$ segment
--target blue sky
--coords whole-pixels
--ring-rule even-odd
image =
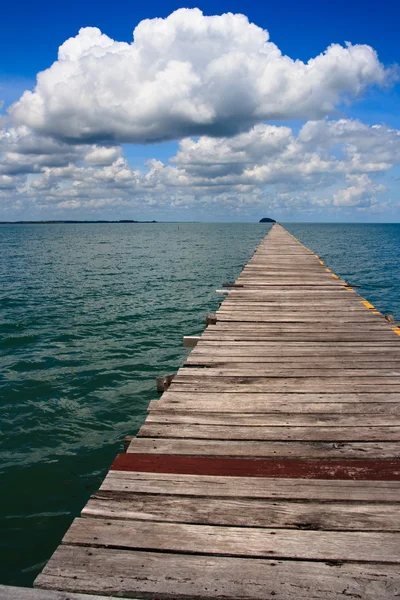
[[[398,131],[400,127],[398,78],[389,69],[399,61],[398,27],[400,7],[397,2],[385,0],[381,2],[338,1],[333,4],[314,1],[268,3],[264,2],[162,3],[93,2],[72,0],[68,3],[40,2],[7,3],[2,9],[0,28],[0,100],[4,100],[2,160],[3,185],[0,189],[0,219],[41,218],[147,218],[179,220],[255,220],[267,213],[286,220],[323,220],[398,221],[400,216]],[[322,96],[297,113],[288,102],[299,97],[287,86],[286,108],[275,118],[280,105],[279,89],[275,98],[260,96],[259,107],[247,118],[245,109],[239,114],[236,107],[227,121],[228,106],[211,105],[219,112],[211,126],[194,126],[191,120],[175,114],[177,98],[168,108],[169,95],[159,101],[164,117],[143,113],[142,121],[147,121],[146,134],[140,129],[141,122],[129,108],[118,126],[119,114],[98,111],[98,125],[92,123],[100,101],[93,91],[93,106],[75,106],[73,97],[55,114],[50,100],[63,101],[55,87],[59,76],[56,71],[34,98],[7,112],[25,90],[34,89],[37,74],[57,61],[57,49],[83,27],[97,27],[113,41],[132,43],[132,31],[143,19],[165,19],[180,7],[201,9],[205,17],[229,12],[243,14],[261,30],[266,30],[282,54],[304,63],[324,52],[332,44],[368,45],[376,51],[385,74],[384,81],[370,55],[371,74],[366,82],[361,58],[342,56],[343,72],[338,78],[332,61],[325,61],[317,78]],[[285,154],[273,154],[270,145],[255,155],[246,149],[249,140],[239,137],[262,123],[269,128],[254,133],[255,146],[261,138],[281,136]],[[309,122],[322,121],[325,129],[304,146],[302,130]],[[234,77],[219,92],[240,103],[243,93]],[[152,66],[152,38],[155,28],[142,34],[146,65]],[[222,152],[224,171],[218,180],[212,172],[212,158]],[[171,73],[171,82],[163,70],[164,86],[178,87],[187,75]],[[103,59],[87,72],[96,82],[103,78]],[[195,76],[205,77],[200,55],[191,59]],[[242,44],[236,29],[226,39],[233,52]],[[334,130],[336,137],[329,148],[333,177],[329,174],[325,143]],[[39,120],[32,117],[38,100],[49,103]],[[340,100],[332,100],[332,88],[324,95],[323,88],[334,78]],[[294,164],[290,149],[294,145],[304,157],[303,166]],[[80,122],[67,140],[68,123],[62,123],[65,114],[71,123]],[[86,58],[79,58],[79,76],[85,78]],[[54,141],[55,147],[43,153],[44,139]],[[141,91],[147,85],[145,80],[128,89]],[[193,145],[182,150],[182,138],[190,138]],[[126,94],[112,97],[116,104],[126,101]],[[382,149],[391,147],[392,153],[381,160]],[[333,124],[344,120],[345,135]],[[195,85],[189,99],[199,103]],[[332,160],[343,156],[344,147],[347,153],[340,165]],[[281,177],[273,177],[276,168],[284,168]],[[314,161],[317,166],[312,173],[305,167]],[[185,60],[185,48],[180,47],[180,62]],[[99,190],[92,196],[87,191],[97,185]],[[238,167],[238,146],[244,162]],[[202,36],[200,24],[193,37]],[[380,131],[364,129],[379,124]],[[187,55],[193,47],[188,36]],[[171,48],[171,59],[176,59],[176,49]],[[197,159],[201,154],[203,166],[198,168]],[[297,79],[294,66],[289,77]],[[377,138],[373,149],[368,140]],[[359,123],[356,138],[353,123]],[[233,126],[233,116],[241,125]],[[18,171],[17,162],[26,165]]]
[[[114,39],[130,41],[134,26],[140,21],[147,18],[166,17],[180,7],[199,8],[207,15],[229,12],[246,14],[251,21],[264,28],[268,29],[273,39],[285,54],[305,60],[323,51],[330,43],[337,42],[367,43],[375,47],[383,63],[393,63],[399,60],[398,26],[400,15],[400,4],[394,0],[368,2],[359,0],[337,0],[333,3],[312,0],[277,2],[246,1],[216,2],[144,2],[103,2],[71,0],[67,3],[43,2],[7,2],[3,5],[0,25],[1,69],[3,74],[34,79],[37,72],[44,69],[55,60],[58,46],[66,39],[75,35],[81,27],[96,26]]]

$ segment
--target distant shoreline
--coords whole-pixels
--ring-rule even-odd
[[[157,223],[159,222],[154,220],[150,221],[124,220],[44,220],[40,221],[0,221],[0,225],[16,224],[20,225],[29,224],[87,224],[94,223],[92,224],[107,223],[118,223],[122,224],[131,223]]]

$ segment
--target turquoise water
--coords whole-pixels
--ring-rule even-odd
[[[223,282],[235,279],[268,229],[266,224],[62,224],[50,225],[0,226],[0,483],[0,583],[30,585],[91,493],[98,487],[126,434],[134,434],[143,422],[149,400],[159,397],[155,389],[155,376],[176,371],[187,353],[182,347],[182,336],[200,333],[204,328],[205,314],[217,308],[220,298],[214,292]],[[358,225],[288,224],[286,228],[324,258],[327,264],[351,283],[361,285],[360,293],[369,299],[382,311],[400,317],[400,225]]]

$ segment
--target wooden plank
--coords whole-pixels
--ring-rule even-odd
[[[382,388],[378,391],[360,392],[348,392],[337,393],[327,392],[317,393],[313,392],[303,393],[243,392],[232,393],[228,392],[202,392],[184,391],[179,388],[176,390],[165,392],[159,400],[150,406],[164,406],[168,403],[172,407],[179,404],[186,403],[191,404],[193,408],[204,406],[209,410],[213,406],[218,413],[224,407],[232,406],[243,411],[247,409],[254,410],[257,406],[257,410],[271,406],[276,411],[281,407],[285,411],[285,407],[294,403],[298,403],[303,406],[302,411],[306,411],[308,405],[313,405],[313,411],[316,405],[329,403],[338,405],[347,403],[354,406],[356,412],[358,403],[398,403],[400,399],[400,392],[385,392]]]
[[[248,326],[247,324],[253,322],[246,319],[254,319],[257,317],[262,317],[261,323],[266,322],[277,323],[296,322],[311,323],[312,317],[316,323],[328,323],[334,326],[345,323],[349,323],[357,325],[364,323],[380,325],[393,328],[393,322],[389,322],[382,314],[378,314],[376,310],[360,310],[357,306],[339,307],[333,307],[328,305],[328,303],[322,304],[317,308],[310,307],[282,307],[278,310],[279,303],[278,306],[258,308],[254,306],[245,308],[241,306],[233,307],[231,306],[227,307],[221,306],[217,311],[217,324],[230,323],[227,319],[236,319],[236,322]],[[310,319],[304,321],[300,319]]]
[[[266,280],[270,278],[276,278],[285,277],[308,280],[310,278],[314,279],[322,277],[326,279],[331,274],[326,271],[321,270],[321,266],[313,263],[311,264],[303,263],[301,268],[294,270],[293,264],[285,263],[280,265],[276,264],[273,266],[263,263],[264,264],[254,264],[244,267],[240,275],[240,278],[262,278]]]
[[[354,336],[368,334],[375,336],[389,333],[391,337],[393,335],[391,325],[385,321],[384,323],[363,321],[356,323],[349,321],[338,321],[332,325],[328,322],[323,321],[295,321],[295,320],[283,322],[270,320],[265,321],[261,319],[258,321],[219,321],[205,332],[214,335],[252,335],[261,336],[273,334],[286,335],[290,335],[329,334],[327,335],[353,334]]]
[[[302,306],[294,304],[283,306],[279,303],[272,302],[268,304],[264,302],[260,302],[258,307],[256,302],[250,306],[230,302],[228,306],[221,305],[217,312],[218,317],[228,312],[236,316],[246,313],[252,316],[259,315],[266,317],[271,317],[271,320],[276,317],[288,318],[304,316],[312,316],[316,319],[320,319],[322,314],[329,315],[330,319],[340,315],[346,318],[351,316],[355,321],[366,315],[371,316],[366,310],[354,304],[340,305],[336,302],[333,305],[327,302],[316,305],[315,303],[311,304],[306,303]]]
[[[257,306],[257,302],[247,307],[241,304],[231,302],[227,305],[222,304],[217,311],[217,315],[232,314],[236,316],[247,315],[251,315],[280,316],[284,317],[313,316],[317,319],[321,317],[321,312],[325,312],[327,319],[344,318],[352,317],[355,321],[363,317],[371,321],[381,322],[384,319],[374,314],[376,310],[370,310],[360,307],[356,304],[338,305],[335,301],[330,304],[326,301],[324,305],[319,305],[317,309],[314,305],[294,306],[295,305],[283,307],[278,304],[271,303],[273,306],[266,306],[265,302]]]
[[[61,546],[45,568],[37,581],[37,586],[56,589],[62,586],[66,590],[78,589],[90,593],[106,590],[109,595],[129,596],[133,594],[141,598],[176,600],[177,598],[199,600],[226,598],[233,600],[263,600],[274,597],[290,600],[328,600],[345,596],[367,600],[392,600],[400,594],[400,577],[397,567],[389,564],[360,564],[348,563],[339,565],[299,561],[288,561],[202,556],[148,552],[139,552],[110,549]]]
[[[241,288],[230,291],[226,301],[230,303],[245,304],[248,302],[252,305],[268,305],[272,307],[282,304],[283,309],[286,305],[288,309],[293,305],[298,303],[316,307],[319,303],[331,306],[339,305],[346,303],[355,306],[362,302],[362,298],[355,292],[343,287],[325,289],[327,288],[314,289],[304,288],[300,291],[295,289],[282,291],[278,288],[260,289]]]
[[[321,441],[289,442],[272,441],[268,442],[252,441],[233,441],[153,438],[137,438],[132,441],[126,452],[192,455],[198,456],[249,457],[273,457],[316,458],[345,458],[354,459],[383,458],[393,459],[398,457],[400,452],[400,442],[325,442]]]
[[[366,367],[353,368],[337,367],[333,369],[322,366],[318,368],[308,368],[304,364],[300,368],[286,367],[275,364],[270,366],[267,364],[257,364],[248,366],[208,367],[197,368],[195,367],[180,368],[177,373],[176,378],[180,380],[184,378],[199,378],[203,376],[208,377],[240,377],[257,378],[261,377],[284,378],[323,378],[327,379],[341,377],[350,378],[362,378],[366,377],[371,378],[383,377],[398,380],[400,376],[399,364],[396,368],[387,368],[383,365],[378,368],[374,365]]]
[[[328,356],[320,358],[307,356],[308,357],[248,356],[220,356],[201,354],[199,355],[189,356],[184,363],[185,366],[203,366],[223,368],[237,369],[242,367],[248,369],[267,369],[272,370],[276,368],[284,367],[291,370],[296,369],[303,369],[311,366],[314,369],[326,368],[333,369],[337,369],[344,368],[355,369],[361,365],[365,368],[370,367],[375,370],[380,369],[395,369],[400,367],[400,359],[390,361],[381,356],[380,358],[372,355],[361,355],[357,358],[349,356],[345,357],[341,356]]]
[[[164,415],[167,419],[168,415],[181,414],[195,414],[208,415],[211,419],[213,415],[228,415],[233,419],[237,414],[242,417],[256,415],[258,419],[267,418],[274,422],[284,418],[299,419],[317,418],[320,414],[328,421],[328,416],[333,420],[341,418],[346,419],[359,418],[361,414],[367,419],[376,418],[379,425],[379,419],[386,416],[390,418],[400,416],[400,406],[399,402],[389,400],[375,403],[373,399],[368,403],[359,399],[354,402],[342,402],[348,398],[340,396],[336,402],[316,402],[298,401],[296,395],[293,401],[283,399],[280,403],[275,394],[272,400],[264,399],[250,401],[244,401],[240,398],[235,400],[234,395],[230,395],[217,404],[210,399],[197,398],[198,394],[189,395],[189,399],[185,398],[180,399],[181,394],[176,394],[173,401],[165,400],[152,400],[148,409],[150,419],[152,415]]]
[[[276,279],[275,281],[263,282],[256,282],[242,281],[238,277],[237,283],[249,288],[256,289],[258,288],[279,287],[279,289],[292,288],[318,288],[322,287],[329,288],[334,288],[339,285],[336,280],[328,280],[321,282],[310,282],[312,281],[303,282],[300,280],[289,280]]]
[[[294,276],[286,275],[284,272],[275,276],[272,275],[268,276],[251,276],[241,275],[237,278],[236,283],[245,285],[246,286],[253,286],[288,285],[293,285],[305,287],[313,286],[333,286],[340,285],[337,280],[332,278],[330,274],[323,273],[319,276],[305,274],[302,276]]]
[[[259,356],[267,359],[272,356],[293,357],[303,358],[308,361],[308,356],[317,356],[321,357],[330,356],[334,357],[349,356],[360,357],[361,361],[371,355],[373,359],[378,358],[382,358],[390,360],[397,360],[400,356],[400,345],[391,343],[382,345],[345,342],[336,344],[332,344],[321,342],[308,342],[291,343],[286,341],[284,345],[274,342],[255,342],[221,343],[202,340],[189,356],[211,355],[244,356]]]
[[[282,426],[291,427],[297,427],[302,426],[323,428],[329,426],[349,427],[384,426],[393,426],[394,417],[400,417],[400,405],[396,405],[396,411],[383,410],[379,413],[375,412],[359,411],[355,413],[343,412],[330,411],[313,413],[309,412],[280,413],[276,414],[266,412],[245,413],[217,412],[200,412],[193,406],[185,411],[179,411],[158,410],[151,410],[146,419],[146,424],[173,424],[210,425],[262,427]]]
[[[242,498],[190,497],[175,495],[160,495],[111,492],[102,491],[94,494],[82,512],[82,516],[107,519],[127,519],[202,524],[295,529],[382,531],[400,531],[400,512],[394,504],[367,503],[362,505],[346,502],[332,502],[328,504],[319,502],[295,502]]]
[[[188,424],[181,423],[178,428],[175,424],[146,423],[140,429],[137,435],[140,438],[157,438],[225,440],[298,441],[358,442],[363,441],[395,441],[400,442],[400,426],[367,426],[348,427],[327,425],[323,427],[308,426],[282,426],[234,425]]]
[[[331,274],[325,273],[316,274],[305,272],[300,276],[298,274],[293,276],[283,271],[281,273],[260,275],[255,274],[251,275],[242,274],[237,278],[236,282],[240,284],[249,285],[272,285],[270,284],[286,285],[315,286],[325,285],[324,286],[338,285],[337,281],[331,277]]]
[[[282,296],[280,297],[288,299],[302,296],[303,300],[307,298],[313,298],[318,299],[322,294],[324,298],[330,298],[330,299],[350,297],[350,293],[355,290],[343,281],[338,284],[335,280],[318,283],[307,282],[305,285],[288,280],[276,280],[267,282],[245,281],[239,281],[232,290],[236,292],[240,292],[244,297],[249,293],[254,297],[265,298]]]
[[[294,378],[248,377],[243,376],[231,377],[192,377],[182,377],[177,375],[170,387],[171,391],[200,392],[210,391],[215,392],[240,392],[299,393],[335,393],[373,392],[375,388],[379,386],[382,392],[396,393],[400,391],[400,379],[396,377],[352,377],[330,378],[329,383],[325,377]]]
[[[267,341],[257,340],[253,341],[209,340],[202,338],[196,348],[196,352],[221,349],[239,353],[243,353],[247,350],[253,352],[254,350],[268,354],[284,354],[289,352],[300,352],[305,354],[308,352],[340,353],[344,351],[348,353],[370,352],[383,353],[391,352],[392,353],[400,353],[400,345],[397,339],[393,336],[390,341],[380,342],[369,341],[368,343],[353,341],[336,342],[306,341],[298,341],[294,342],[286,341],[284,345],[276,341]]]
[[[283,478],[362,480],[396,481],[400,480],[400,461],[396,459],[326,459],[322,460],[290,458],[245,458],[194,456],[186,456],[167,454],[122,453],[118,455],[111,466],[111,470],[143,472],[224,476],[225,477],[234,477]]]
[[[348,290],[341,284],[336,283],[336,285],[332,285],[328,287],[316,287],[302,286],[302,289],[289,286],[286,286],[285,292],[280,288],[273,287],[267,288],[255,288],[249,287],[244,284],[237,284],[237,287],[233,287],[229,289],[229,298],[234,298],[238,297],[251,298],[258,296],[280,296],[290,298],[294,296],[301,296],[304,291],[308,296],[323,297],[361,298],[354,290],[354,287]]]
[[[326,305],[330,307],[340,307],[346,304],[355,307],[362,306],[362,298],[355,292],[344,287],[336,288],[312,290],[305,288],[301,290],[285,290],[284,292],[276,288],[271,288],[264,290],[254,290],[247,288],[237,289],[230,291],[229,295],[221,304],[227,303],[238,306],[249,303],[250,307],[264,306],[267,308],[276,308],[282,304],[282,310],[290,310],[296,306],[300,306],[307,305],[311,308],[318,310],[317,306]],[[363,310],[368,310],[365,306]]]
[[[273,557],[278,559],[355,561],[378,562],[393,564],[400,564],[400,534],[393,532],[356,532],[316,531],[230,527],[144,521],[104,519],[92,519],[76,518],[63,538],[63,544],[86,545],[97,547],[131,548],[135,549],[216,555],[266,558]]]
[[[11,586],[0,585],[0,600],[104,600],[109,597],[96,595],[78,594],[64,591],[52,590],[41,590],[32,588]]]
[[[346,327],[348,331],[350,327],[360,328],[363,324],[375,325],[385,331],[394,327],[393,323],[386,320],[382,314],[375,314],[377,311],[348,312],[340,310],[330,310],[326,308],[324,316],[320,310],[319,312],[306,309],[302,312],[298,311],[286,312],[282,310],[273,314],[258,310],[235,311],[221,307],[216,313],[217,317],[216,326],[228,328],[243,326],[248,328],[255,327],[254,323],[257,323],[256,327],[262,327],[266,328],[268,323],[277,324],[279,328],[290,327],[290,323],[301,323],[300,327],[309,328],[314,324],[318,327],[322,325],[333,327]],[[302,318],[310,320],[301,321]],[[256,319],[260,316],[260,320]]]
[[[380,315],[375,315],[376,309],[367,309],[360,303],[341,300],[335,300],[333,299],[329,301],[325,300],[323,304],[317,304],[315,300],[307,302],[303,300],[302,306],[296,302],[288,303],[283,307],[280,302],[266,302],[265,300],[248,304],[241,302],[231,300],[225,303],[222,303],[218,309],[218,314],[226,313],[243,314],[250,314],[281,315],[297,316],[300,314],[304,316],[309,314],[318,317],[323,310],[329,316],[338,318],[347,316],[349,312],[355,318],[364,316],[371,319],[376,318]]]
[[[368,314],[357,317],[350,315],[340,317],[338,314],[332,316],[320,313],[316,316],[312,314],[301,315],[297,314],[287,315],[276,315],[274,316],[256,313],[248,314],[245,315],[225,312],[218,312],[216,324],[218,329],[229,329],[234,330],[239,328],[259,331],[278,330],[308,330],[315,331],[324,330],[335,331],[339,329],[348,332],[350,327],[353,332],[371,330],[383,331],[392,329],[393,325],[385,320],[383,316],[369,315]]]
[[[255,485],[254,477],[238,476],[218,476],[168,473],[123,471],[110,470],[100,488],[101,492],[105,491],[127,493],[172,495],[228,498],[259,498],[280,500],[297,501],[303,500],[325,502],[337,501],[358,502],[398,503],[400,499],[400,481],[389,481],[326,479],[319,478],[315,479],[258,477]]]
[[[202,339],[210,341],[212,340],[221,342],[228,341],[279,341],[283,342],[290,341],[305,341],[350,342],[377,343],[380,344],[387,342],[392,342],[397,345],[399,343],[392,331],[373,332],[369,331],[364,332],[345,332],[325,331],[315,332],[309,331],[299,332],[282,331],[258,332],[248,331],[250,332],[240,331],[233,332],[213,331],[206,330],[202,335]]]
[[[217,342],[221,345],[235,342],[238,346],[242,343],[247,342],[254,346],[265,343],[281,344],[282,350],[292,348],[297,342],[310,345],[327,343],[338,351],[341,347],[335,344],[349,343],[354,344],[356,343],[371,347],[377,345],[383,346],[394,345],[400,348],[399,338],[391,328],[386,329],[386,326],[378,329],[367,326],[358,328],[344,327],[331,328],[324,325],[309,327],[302,327],[302,324],[270,324],[265,327],[262,323],[257,327],[251,328],[241,326],[237,327],[233,322],[232,326],[222,326],[216,325],[206,330],[202,335],[200,343],[205,342]],[[285,345],[291,343],[290,347]]]

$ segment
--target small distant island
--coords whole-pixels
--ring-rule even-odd
[[[266,217],[262,218],[259,222],[260,223],[276,223],[276,221],[274,219]]]

